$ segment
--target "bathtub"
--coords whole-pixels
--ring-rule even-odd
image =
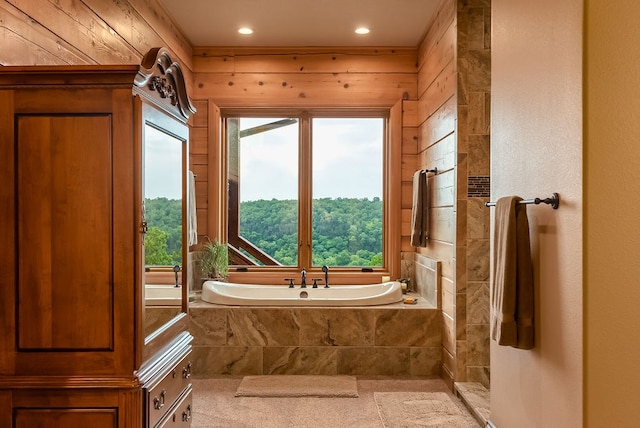
[[[176,287],[172,285],[160,285],[146,284],[144,297],[146,306],[180,306],[182,303],[182,287]]]
[[[265,285],[228,283],[216,281],[206,281],[203,285],[201,297],[203,301],[216,304],[227,305],[254,306],[366,306],[388,304],[398,302],[403,299],[401,286],[400,282],[388,282],[379,284],[361,285],[335,285],[328,288],[319,287],[314,289],[310,287],[302,288],[297,284],[294,289],[284,285]]]

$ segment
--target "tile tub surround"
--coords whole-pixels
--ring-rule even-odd
[[[144,331],[145,337],[149,335],[180,313],[182,307],[176,306],[150,306],[145,308],[145,314]]]
[[[414,290],[418,293],[432,306],[437,307],[441,307],[440,296],[439,294],[441,286],[439,282],[441,277],[440,270],[440,262],[425,256],[418,253],[409,253],[413,256],[412,265],[412,282],[414,285]]]
[[[190,331],[194,338],[194,377],[203,378],[219,375],[303,374],[333,375],[337,374],[354,375],[434,376],[440,375],[441,357],[441,313],[415,294],[419,301],[417,305],[396,304],[371,307],[345,307],[341,308],[311,307],[238,307],[215,305],[200,301],[190,304]]]

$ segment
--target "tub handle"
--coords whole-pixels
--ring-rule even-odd
[[[318,288],[318,281],[322,281],[322,278],[314,278],[312,279],[313,281],[312,288]]]
[[[294,278],[286,278],[283,280],[288,281],[289,281],[289,288],[294,288]]]

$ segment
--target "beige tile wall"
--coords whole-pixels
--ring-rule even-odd
[[[318,308],[226,307],[197,302],[190,307],[190,330],[194,337],[194,376],[203,378],[223,374],[238,375],[261,374],[315,374],[386,375],[403,376],[408,375],[439,376],[441,360],[441,315],[438,310],[427,305],[413,306],[398,304],[384,307],[336,308]]]
[[[145,308],[145,314],[144,331],[145,337],[154,332],[180,313],[181,309],[179,306],[163,307],[165,306],[149,306]]]
[[[458,0],[457,10],[458,120],[458,148],[456,246],[455,312],[456,316],[456,381],[481,382],[485,387],[489,387],[489,263],[489,245],[490,211],[484,204],[488,200],[490,181],[490,138],[491,42],[490,38],[491,0]]]
[[[425,298],[427,303],[434,307],[442,308],[440,289],[441,287],[440,282],[441,278],[440,271],[440,262],[417,253],[408,253],[414,256],[414,278],[413,282],[415,291]]]

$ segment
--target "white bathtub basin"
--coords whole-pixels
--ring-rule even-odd
[[[320,287],[315,289],[309,286],[305,289],[298,286],[291,288],[285,285],[268,285],[228,283],[216,281],[206,281],[203,285],[201,297],[203,301],[216,304],[227,305],[254,306],[364,306],[388,304],[398,302],[402,300],[401,282],[388,282],[379,284],[359,285],[333,285],[329,288]]]
[[[182,287],[176,287],[172,285],[159,285],[147,284],[145,287],[145,304],[148,306],[180,306],[182,302]]]

